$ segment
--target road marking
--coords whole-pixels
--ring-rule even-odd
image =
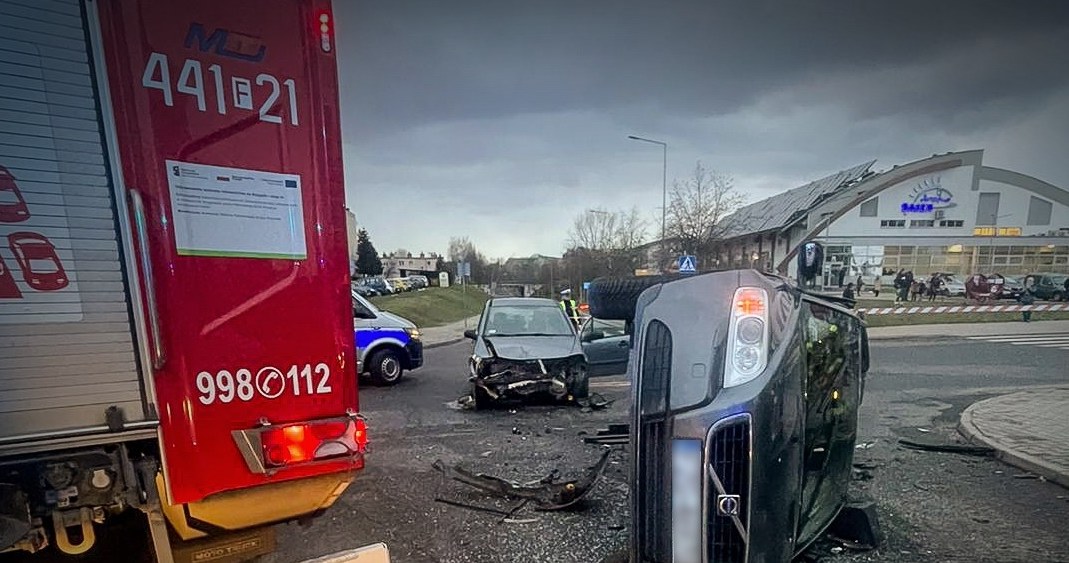
[[[999,335],[970,336],[965,338],[975,341],[991,343],[1010,344],[1014,346],[1030,346],[1054,349],[1069,350],[1069,333],[1048,333],[1044,334]]]

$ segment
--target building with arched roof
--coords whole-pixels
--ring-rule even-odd
[[[873,160],[747,206],[725,219],[727,236],[718,246],[715,254],[720,268],[760,268],[795,276],[796,251],[803,242],[814,240],[825,245],[826,264],[822,284],[836,286],[840,277],[850,281],[861,275],[867,285],[879,274],[886,280],[900,269],[912,270],[917,276],[938,272],[962,275],[975,273],[1013,275],[1032,273],[1069,273],[1069,191],[1027,174],[983,165],[983,150],[940,154],[879,172],[872,171]]]

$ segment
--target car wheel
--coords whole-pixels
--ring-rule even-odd
[[[576,399],[583,399],[589,397],[589,370],[584,368],[577,374],[572,383],[571,395]]]
[[[1063,296],[1062,292],[1058,291],[1057,291],[1052,294],[1051,300],[1057,302],[1059,302],[1063,300]]]
[[[403,368],[398,353],[388,348],[374,353],[369,363],[370,372],[373,379],[377,384],[388,386],[396,384],[401,378],[403,374]]]
[[[606,278],[595,280],[591,285],[588,295],[591,317],[606,320],[619,320],[630,321],[634,319],[636,303],[640,294],[648,288],[675,278],[664,276],[644,276],[628,278]]]

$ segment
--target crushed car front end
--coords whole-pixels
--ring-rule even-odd
[[[585,356],[581,352],[563,357],[528,358],[504,358],[491,353],[486,356],[474,355],[472,359],[470,380],[473,387],[473,391],[492,401],[515,399],[529,399],[539,397],[548,397],[558,400],[564,400],[574,397],[587,376],[587,364]],[[487,343],[486,348],[494,350],[493,343]]]

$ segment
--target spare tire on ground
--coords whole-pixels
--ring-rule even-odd
[[[616,320],[633,321],[635,314],[635,309],[638,298],[642,292],[650,287],[678,278],[671,276],[642,276],[622,278],[600,278],[593,281],[588,292],[588,299],[591,317],[606,320]]]

